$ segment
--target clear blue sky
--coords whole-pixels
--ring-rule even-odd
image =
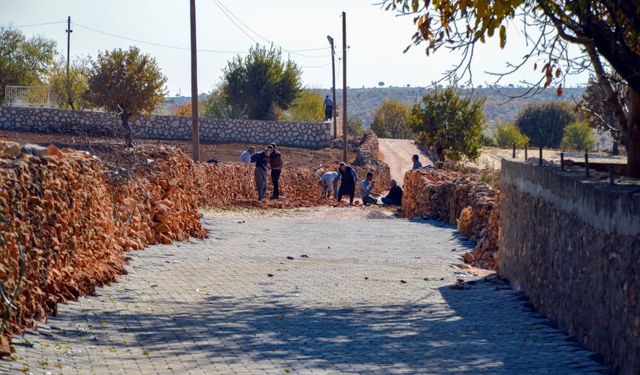
[[[288,55],[302,67],[304,85],[314,88],[326,88],[331,86],[330,49],[325,35],[332,34],[338,47],[337,54],[341,53],[341,11],[347,11],[348,50],[348,83],[349,87],[376,86],[380,80],[392,86],[426,86],[438,78],[460,58],[443,50],[434,56],[426,57],[422,48],[414,46],[408,53],[402,54],[415,30],[410,17],[398,17],[382,10],[370,0],[335,0],[313,1],[287,0],[235,0],[197,0],[198,49],[232,52],[200,52],[198,56],[199,92],[208,92],[219,82],[224,66],[236,53],[244,53],[257,41],[264,44],[267,39],[286,50],[293,51],[321,48],[313,51],[294,52]],[[133,44],[155,57],[168,80],[167,89],[172,96],[181,91],[182,95],[190,96],[190,58],[188,49],[170,48],[138,42],[142,41],[183,48],[189,48],[189,0],[0,0],[0,25],[20,26],[63,21],[70,15],[74,24],[71,45],[72,56],[85,55],[96,56],[99,51],[120,47],[125,48]],[[496,39],[476,51],[474,67],[474,84],[488,84],[494,80],[484,72],[504,69],[506,61],[515,61],[526,53],[517,27],[510,27],[507,50],[499,50]],[[39,34],[56,40],[61,54],[66,53],[66,23],[20,27],[28,35]],[[536,80],[539,73],[528,67],[502,82],[516,84],[521,80]],[[237,17],[234,21],[252,37],[246,35],[223,13],[218,4]],[[567,81],[568,85],[585,84],[587,79],[586,74]],[[110,33],[137,41],[110,36],[103,33]],[[339,68],[339,80],[343,74]]]

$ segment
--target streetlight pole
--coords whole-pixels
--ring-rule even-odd
[[[194,161],[199,161],[200,157],[199,123],[198,114],[198,100],[197,77],[197,59],[196,36],[196,17],[195,0],[190,0],[190,29],[191,51],[191,92],[192,114],[192,157]]]
[[[337,138],[337,122],[336,118],[337,108],[336,95],[335,72],[335,51],[334,40],[331,36],[327,35],[327,38],[331,46],[332,68],[332,98],[334,103],[332,112],[333,126],[333,130],[334,138]]]
[[[343,10],[342,14],[343,38],[343,108],[342,112],[343,138],[343,160],[346,164],[347,160],[347,97],[347,52],[346,29],[346,14]]]

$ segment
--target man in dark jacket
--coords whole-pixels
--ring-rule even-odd
[[[357,179],[357,175],[355,171],[352,167],[347,165],[343,161],[339,165],[339,169],[341,185],[339,190],[337,200],[341,201],[343,195],[350,195],[350,205],[354,205],[353,204],[355,192],[355,186]]]
[[[270,158],[270,154],[273,152],[273,148],[270,144],[263,151],[258,153],[254,153],[251,157],[251,163],[255,163],[256,166],[254,174],[256,187],[258,194],[258,200],[263,200],[265,196],[267,188],[267,183],[266,176]]]
[[[271,174],[273,186],[273,191],[271,199],[277,199],[280,197],[279,186],[279,180],[283,163],[282,160],[282,156],[280,152],[276,148],[275,142],[269,145],[273,148],[272,154],[271,152],[269,163],[271,170]]]
[[[397,184],[396,180],[392,179],[390,182],[391,188],[389,192],[386,197],[382,198],[382,203],[386,205],[395,205],[399,206],[402,204],[403,190]]]

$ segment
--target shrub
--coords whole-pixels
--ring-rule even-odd
[[[561,146],[563,149],[576,150],[590,150],[595,147],[596,141],[591,128],[585,122],[573,122],[564,128],[564,135],[562,139]]]
[[[527,136],[523,135],[518,127],[512,124],[504,124],[496,127],[494,131],[494,136],[495,142],[498,147],[505,148],[511,148],[515,144],[517,148],[521,148],[528,144],[529,140]]]
[[[515,124],[520,130],[525,135],[529,138],[531,144],[540,147],[549,147],[556,148],[560,145],[565,127],[576,120],[575,111],[569,103],[558,103],[551,102],[538,105],[531,105],[527,107],[518,115]]]

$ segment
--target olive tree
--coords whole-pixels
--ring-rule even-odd
[[[118,113],[120,117],[127,147],[133,147],[132,133],[129,122],[132,116],[136,116],[153,111],[159,102],[163,101],[165,94],[164,86],[167,80],[160,70],[154,58],[142,53],[137,47],[131,47],[127,50],[117,49],[100,53],[92,64],[88,81],[89,90],[86,95],[86,100],[95,106]]]

